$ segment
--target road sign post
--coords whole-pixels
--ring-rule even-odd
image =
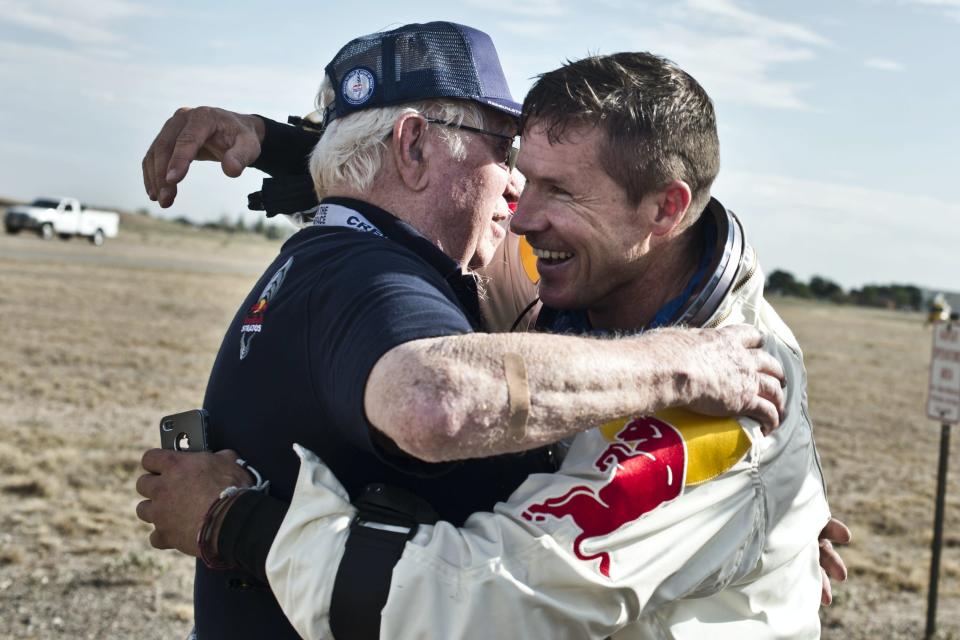
[[[940,561],[942,548],[946,485],[949,455],[950,427],[960,421],[960,326],[952,322],[934,324],[933,350],[930,374],[930,385],[927,407],[928,417],[941,421],[941,431],[933,541],[931,551],[930,579],[928,593],[928,603],[925,638],[929,640],[935,635]]]
[[[931,552],[931,558],[930,579],[928,593],[928,605],[925,638],[929,640],[934,636],[936,628],[936,611],[937,607],[940,561],[943,539],[943,528],[947,471],[949,454],[950,424],[941,424],[940,452],[936,503],[934,525],[934,533]]]

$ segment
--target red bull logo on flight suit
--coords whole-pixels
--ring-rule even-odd
[[[615,469],[610,482],[598,490],[585,485],[573,487],[564,495],[528,506],[521,515],[529,521],[543,521],[549,516],[559,519],[570,515],[582,532],[574,541],[574,552],[580,560],[600,559],[600,573],[609,578],[610,558],[608,553],[602,552],[592,555],[585,555],[580,547],[586,539],[607,535],[683,494],[687,454],[683,438],[674,427],[654,417],[646,416],[631,420],[616,436],[615,441],[608,446],[595,461],[594,466],[601,472]]]
[[[744,456],[752,443],[737,421],[727,418],[709,418],[681,410],[673,410],[659,414],[664,418],[648,416],[618,421],[601,427],[601,432],[610,443],[593,462],[599,472],[612,472],[604,486],[577,485],[559,496],[528,505],[520,515],[530,522],[544,522],[550,517],[559,520],[569,516],[581,532],[574,540],[573,552],[582,561],[599,560],[599,573],[610,578],[610,554],[602,551],[588,556],[581,548],[588,539],[606,536],[671,502],[683,494],[685,486],[704,482],[726,471]]]

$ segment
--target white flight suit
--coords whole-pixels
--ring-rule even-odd
[[[448,523],[420,527],[393,571],[390,593],[381,618],[381,638],[567,638],[666,639],[819,638],[820,578],[817,537],[830,516],[808,416],[805,369],[794,336],[762,296],[764,280],[752,249],[746,248],[733,288],[706,326],[747,323],[767,334],[766,347],[786,369],[786,417],[777,431],[765,438],[753,419],[711,419],[673,410],[654,417],[623,420],[578,434],[559,472],[533,475],[491,513],[474,513],[459,530]],[[314,454],[295,446],[303,461],[292,504],[267,558],[267,574],[274,593],[291,623],[306,638],[329,638],[329,599],[354,510],[338,481]]]

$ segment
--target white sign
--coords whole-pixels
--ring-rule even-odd
[[[960,422],[960,326],[956,323],[939,323],[934,325],[933,336],[934,334],[927,412],[929,418],[945,423],[954,424]]]

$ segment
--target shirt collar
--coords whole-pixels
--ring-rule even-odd
[[[467,313],[469,319],[476,329],[481,327],[479,302],[476,276],[470,272],[463,273],[459,264],[440,249],[411,225],[376,205],[358,199],[343,197],[329,197],[321,199],[320,204],[335,204],[355,210],[377,227],[389,240],[397,243],[411,251],[430,265],[451,287]]]
[[[411,225],[383,209],[367,202],[351,198],[341,197],[329,197],[321,199],[321,204],[336,204],[353,209],[361,214],[380,229],[389,239],[406,247],[428,262],[435,269],[446,278],[453,272],[460,273],[461,269],[459,264],[447,255]]]

